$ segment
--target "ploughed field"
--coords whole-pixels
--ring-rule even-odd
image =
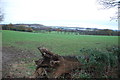
[[[2,33],[2,39],[3,63],[3,77],[10,77],[8,76],[17,77],[28,77],[32,75],[35,70],[35,65],[34,60],[38,60],[41,56],[40,52],[38,51],[37,47],[44,47],[57,54],[62,55],[77,55],[81,54],[80,51],[80,50],[84,48],[93,49],[97,48],[98,49],[103,51],[107,51],[106,50],[107,47],[116,46],[118,45],[118,36],[104,36],[88,35],[84,35],[66,34],[54,32],[48,33],[39,33],[25,32],[11,31],[7,30],[3,30]]]

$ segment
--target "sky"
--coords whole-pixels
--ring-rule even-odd
[[[104,10],[99,8],[103,7],[96,3],[97,0],[0,0],[0,7],[1,7],[4,14],[4,21],[0,23],[4,24],[3,23],[7,24],[11,23],[15,24],[19,23],[36,24],[42,24],[48,26],[60,26],[77,27],[93,28],[106,29],[118,29],[118,22],[117,22],[114,20],[113,19],[112,22],[110,17],[113,17],[115,14],[116,8],[106,9]]]

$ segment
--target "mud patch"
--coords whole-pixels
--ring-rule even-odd
[[[24,78],[22,77],[28,78],[33,75],[33,74],[35,70],[35,64],[33,63],[29,63],[22,62],[18,63],[15,63],[11,65],[11,67],[10,71],[9,76],[13,78]]]
[[[9,46],[11,47],[3,47],[2,50],[2,76],[3,78],[8,77],[13,77],[17,78],[28,77],[30,74],[31,76],[32,71],[33,71],[35,70],[30,71],[32,70],[28,67],[30,67],[34,65],[33,59],[34,61],[34,58],[38,58],[39,57],[33,54],[35,53],[31,53],[33,52],[23,50],[17,49],[13,46]],[[24,61],[21,59],[26,59]],[[32,69],[34,69],[33,67]]]

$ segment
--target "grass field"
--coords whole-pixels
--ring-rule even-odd
[[[27,77],[31,76],[34,72],[36,67],[35,64],[34,60],[38,60],[39,59],[41,54],[40,53],[37,48],[38,47],[45,47],[57,54],[64,55],[79,55],[82,48],[87,48],[89,49],[94,48],[92,49],[97,48],[103,51],[103,52],[107,50],[106,49],[107,47],[116,46],[118,45],[118,38],[120,37],[114,36],[103,36],[83,35],[67,34],[63,34],[55,32],[47,33],[37,33],[25,32],[11,31],[7,30],[3,30],[2,33],[2,37],[3,57],[3,74],[4,76],[8,76],[10,75],[13,77],[20,78],[25,76]]]
[[[62,34],[54,32],[50,33],[35,33],[23,32],[11,31],[5,30],[3,31],[2,32],[2,40],[3,46],[13,46],[19,49],[28,50],[36,54],[39,53],[37,49],[37,47],[41,46],[44,47],[45,47],[58,54],[65,55],[76,54],[80,54],[79,50],[82,48],[96,48],[100,49],[104,51],[106,48],[107,47],[113,46],[114,45],[118,45],[118,38],[120,37],[116,36],[103,36],[87,35],[82,35],[66,34]]]

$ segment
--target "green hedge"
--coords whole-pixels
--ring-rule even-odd
[[[83,64],[85,65],[83,66],[82,66],[79,76],[80,78],[84,77],[85,78],[103,78],[103,77],[107,78],[111,77],[115,78],[119,75],[117,75],[118,65],[118,55],[120,52],[120,48],[116,46],[109,48],[105,48],[108,50],[105,52],[98,49],[86,49],[84,48],[80,50],[81,55],[77,56],[78,60]]]

